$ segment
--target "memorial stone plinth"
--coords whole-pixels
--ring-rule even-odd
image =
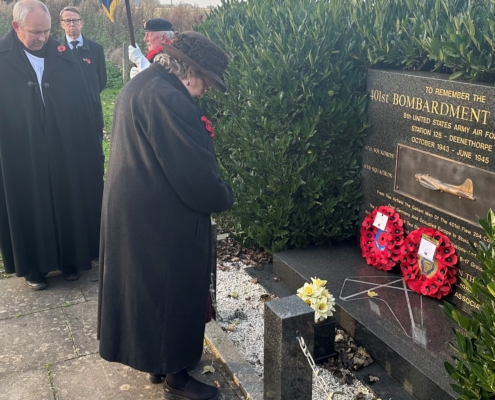
[[[425,225],[432,227],[448,236],[454,246],[459,257],[459,276],[471,281],[480,274],[481,268],[467,255],[470,250],[469,241],[478,241],[485,236],[477,221],[479,216],[485,216],[490,207],[495,209],[495,155],[493,151],[495,144],[495,87],[449,80],[449,75],[413,72],[370,70],[368,74],[368,91],[370,95],[368,114],[371,126],[363,154],[363,168],[362,175],[364,202],[362,217],[379,205],[390,205],[398,211],[405,223],[406,233]],[[458,282],[448,300],[467,311],[471,310],[473,305],[467,297],[462,283]]]
[[[297,339],[298,336],[302,336],[311,354],[313,350],[314,318],[314,311],[296,295],[292,295],[265,303],[264,322],[264,400],[312,400],[312,370],[303,352]]]

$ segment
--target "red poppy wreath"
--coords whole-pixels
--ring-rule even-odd
[[[388,271],[394,267],[400,258],[400,252],[404,239],[403,221],[400,219],[399,215],[392,207],[386,206],[379,206],[366,216],[362,224],[360,234],[360,244],[363,256],[368,264],[378,269]],[[379,218],[381,222],[377,222]]]
[[[421,294],[439,299],[450,293],[452,285],[457,281],[457,265],[458,258],[455,254],[455,249],[451,244],[449,238],[440,232],[430,227],[422,227],[411,232],[405,240],[401,248],[401,255],[400,266],[405,282],[410,289]],[[419,254],[420,243],[422,238],[426,238],[435,243],[434,254],[433,260],[431,261]]]

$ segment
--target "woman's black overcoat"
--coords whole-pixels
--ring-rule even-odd
[[[42,83],[43,101],[36,76],[15,33],[11,31],[0,39],[0,247],[7,272],[25,276],[32,269],[47,272],[74,266],[80,270],[91,269],[91,259],[98,257],[101,204],[103,188],[103,170],[101,166],[101,155],[100,134],[95,125],[89,94],[80,67],[75,61],[70,50],[50,37],[44,48],[44,68]]]
[[[175,75],[169,74],[161,65],[153,64],[129,82],[119,94],[115,107],[110,160],[104,192],[100,249],[100,282],[98,324],[98,337],[100,341],[100,354],[104,359],[125,364],[139,370],[154,373],[171,373],[176,372],[198,361],[201,357],[210,277],[210,213],[223,211],[231,207],[233,200],[232,190],[219,178],[216,167],[213,143],[201,119],[201,113],[184,86]]]

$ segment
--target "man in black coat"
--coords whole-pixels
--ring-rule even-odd
[[[101,137],[103,140],[103,134],[104,122],[100,94],[106,86],[107,79],[105,59],[103,47],[98,43],[91,40],[81,34],[84,22],[77,7],[69,6],[63,9],[60,13],[60,17],[61,25],[64,30],[66,35],[59,40],[61,44],[71,49],[73,54],[80,66],[84,76],[85,81],[90,93],[93,110],[98,129],[101,129]]]
[[[21,0],[14,6],[12,30],[0,39],[0,131],[0,248],[7,273],[12,273],[25,278],[32,290],[46,289],[45,275],[50,271],[61,270],[68,281],[79,278],[79,270],[90,270],[92,260],[98,257],[101,201],[103,186],[103,172],[100,161],[101,149],[98,131],[90,105],[90,94],[79,66],[68,48],[50,37],[51,17],[45,5],[37,0]]]

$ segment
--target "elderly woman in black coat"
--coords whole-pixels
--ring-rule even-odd
[[[218,398],[218,389],[200,382],[189,376],[187,369],[201,359],[209,288],[211,265],[210,213],[228,210],[233,204],[232,189],[218,177],[212,138],[194,98],[200,97],[211,87],[222,91],[226,90],[222,77],[228,63],[228,56],[209,39],[195,32],[182,32],[171,44],[163,46],[164,53],[147,69],[139,74],[123,88],[116,102],[112,135],[111,154],[104,192],[101,229],[98,334],[100,341],[100,355],[106,360],[125,364],[138,370],[148,372],[151,382],[164,381],[164,395],[166,399],[181,399],[208,400]]]

